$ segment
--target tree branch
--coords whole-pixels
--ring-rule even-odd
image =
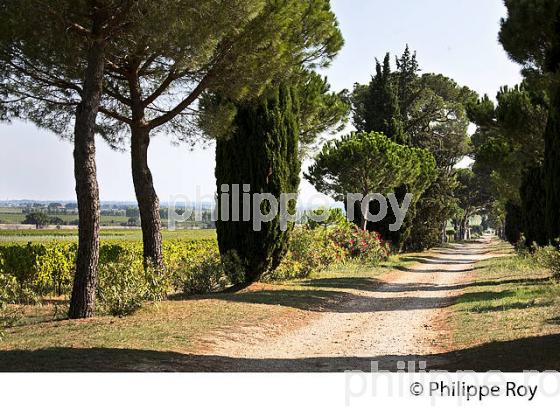
[[[170,85],[176,78],[176,74],[173,69],[168,75],[161,83],[153,93],[145,99],[142,103],[144,107],[148,106],[156,100]]]
[[[178,104],[172,109],[164,114],[160,116],[155,118],[148,123],[148,128],[153,129],[162,125],[172,120],[178,115],[185,109],[191,105],[202,94],[209,84],[213,74],[210,70],[206,75],[199,83],[195,89],[182,101]]]
[[[99,112],[100,112],[109,117],[121,122],[128,124],[132,124],[132,120],[126,117],[106,108],[102,106],[99,107]]]

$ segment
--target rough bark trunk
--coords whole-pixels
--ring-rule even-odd
[[[133,126],[131,132],[131,155],[133,182],[140,213],[142,233],[143,237],[143,251],[145,263],[152,263],[155,267],[159,268],[163,267],[161,224],[159,199],[154,188],[152,175],[148,165],[148,150],[150,141],[149,128],[140,126]]]
[[[460,222],[459,220],[455,220],[453,221],[454,227],[454,232],[455,230],[454,236],[454,240],[456,241],[460,240]]]
[[[102,41],[94,41],[89,51],[84,81],[82,100],[77,109],[74,134],[74,169],[79,217],[79,231],[77,261],[69,312],[69,318],[74,319],[93,317],[95,311],[95,299],[99,253],[99,193],[96,172],[95,149],[95,126],[101,97],[104,66],[104,45]]]
[[[461,223],[461,240],[468,240],[468,218],[464,218]]]

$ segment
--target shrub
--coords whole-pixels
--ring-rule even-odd
[[[19,285],[17,281],[14,276],[7,275],[0,273],[0,305],[14,304],[19,302]]]
[[[21,288],[35,293],[40,296],[54,293],[61,295],[71,291],[72,277],[76,252],[76,245],[71,243],[28,244],[26,245],[12,245],[0,246],[0,272],[15,277]]]
[[[218,255],[214,254],[215,255],[209,255],[197,264],[189,266],[185,271],[182,289],[185,294],[202,294],[220,290],[226,287],[228,283],[225,277],[224,267]]]
[[[359,229],[356,225],[350,226],[341,226],[332,231],[331,236],[335,244],[342,248],[347,250],[349,257],[359,259],[369,263],[377,263],[383,260],[386,260],[390,253],[388,244],[383,241],[379,233],[366,231]]]
[[[169,283],[167,277],[151,267],[145,268],[142,259],[129,255],[124,255],[116,262],[110,262],[99,266],[97,293],[98,308],[101,312],[115,316],[124,316],[132,314],[140,308],[145,301],[159,301],[165,297],[169,288]]]
[[[548,246],[544,247],[535,247],[534,257],[537,262],[541,265],[551,270],[553,277],[560,280],[560,249],[554,246]]]
[[[284,259],[276,270],[267,274],[267,278],[278,280],[279,279],[301,278],[309,276],[313,272],[317,272],[323,270],[336,263],[341,263],[345,261],[347,257],[347,251],[334,242],[331,236],[331,229],[323,227],[322,228],[310,229],[304,227],[296,229],[292,232],[288,247],[288,251]]]
[[[44,248],[42,253],[36,257],[36,276],[34,283],[38,293],[42,295],[55,292],[59,296],[70,292],[72,287],[73,273],[75,265],[75,260],[77,248],[72,244],[56,244]]]
[[[471,226],[471,235],[474,236],[481,236],[483,233],[483,229],[481,225],[475,225]]]
[[[19,302],[20,294],[19,286],[16,279],[12,276],[5,275],[0,273],[0,342],[3,338],[5,328],[12,326],[19,320],[20,316],[19,311],[10,306],[10,304],[14,304]]]
[[[19,303],[25,303],[35,301],[38,297],[52,294],[63,295],[69,295],[71,291],[77,247],[75,243],[54,242],[42,244],[6,244],[0,245],[0,273],[13,278],[18,285]],[[202,260],[210,255],[218,261],[216,240],[205,240],[187,241],[176,240],[164,242],[163,247],[164,262],[167,269],[165,275],[152,275],[149,290],[168,287],[171,281],[170,291],[183,291],[183,278],[177,278],[177,271],[179,276],[193,267],[199,265]],[[135,266],[140,266],[142,259],[142,247],[141,242],[113,241],[101,243],[99,265],[101,270],[115,269],[115,263],[119,266],[131,263]],[[148,300],[156,299],[161,296],[152,294]]]
[[[296,260],[289,250],[280,264],[277,269],[265,276],[264,280],[280,280],[293,279],[304,278],[308,276],[311,272],[309,266],[305,266],[302,262]]]
[[[187,242],[171,242],[164,245],[164,261],[171,280],[173,291],[188,294],[201,294],[221,290],[231,283],[226,277],[224,266],[226,259],[222,263],[216,241],[205,241]]]

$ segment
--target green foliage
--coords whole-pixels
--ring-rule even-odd
[[[135,257],[131,254],[123,254],[117,261],[103,264],[99,268],[97,294],[98,308],[101,312],[115,316],[127,316],[138,310],[145,301],[160,301],[168,294],[168,284],[166,278],[156,269],[150,266],[145,267],[142,259]]]
[[[185,278],[183,285],[183,293],[188,295],[191,294],[200,294],[209,293],[218,290],[223,289],[228,282],[225,278],[225,274],[221,260],[215,256],[205,257],[201,263],[192,267],[191,268]]]
[[[290,252],[290,257],[302,265],[302,269],[299,276],[306,276],[311,273],[323,270],[335,263],[339,263],[345,260],[346,255],[343,249],[336,244],[332,238],[329,228],[320,228],[315,230],[308,230],[304,229],[298,230],[292,235],[289,248]]]
[[[457,200],[458,207],[453,218],[455,224],[458,232],[457,239],[462,240],[470,239],[468,236],[468,230],[471,217],[485,210],[491,203],[493,199],[490,190],[488,176],[480,172],[477,168],[472,169],[466,168],[456,171],[457,184],[454,190],[454,195]]]
[[[417,200],[422,193],[433,181],[436,175],[436,166],[434,158],[428,151],[397,144],[382,134],[373,133],[354,133],[344,136],[339,140],[333,140],[326,143],[305,175],[318,191],[330,196],[336,200],[346,202],[346,195],[350,193],[359,193],[365,196],[371,193],[380,193],[384,194],[395,191],[399,187],[406,185],[407,191],[413,194],[413,199]],[[365,225],[365,220],[359,205],[355,205],[358,217],[355,221],[362,229]]]
[[[272,82],[287,76],[302,63],[308,67],[325,66],[342,46],[343,40],[328,0],[164,0],[157,2],[146,0],[125,1],[107,0],[103,5],[117,18],[108,28],[107,52],[113,64],[108,69],[111,75],[105,86],[104,113],[101,117],[98,131],[113,144],[121,143],[118,137],[127,129],[121,117],[129,112],[132,102],[127,93],[129,85],[120,74],[136,67],[144,68],[136,71],[141,77],[142,95],[155,101],[145,104],[146,122],[166,112],[170,115],[157,121],[180,134],[192,130],[176,117],[183,110],[175,109],[177,101],[169,97],[181,91],[185,99],[191,99],[190,92],[185,92],[184,84],[194,84],[193,102],[201,92],[207,89],[234,97],[257,95]],[[81,0],[23,0],[5,3],[0,11],[3,24],[0,30],[0,59],[11,64],[0,64],[1,89],[3,116],[25,118],[61,134],[68,135],[79,97],[81,76],[85,63],[85,44],[90,39],[77,27],[91,28],[89,3]],[[38,31],[35,27],[42,27],[45,32]]]
[[[332,133],[340,131],[344,128],[350,108],[350,103],[347,89],[338,93],[330,92],[330,85],[326,79],[314,72],[309,72],[305,71],[297,86],[300,103],[299,111],[300,115],[300,136],[299,141],[300,145],[304,150],[309,146],[313,145],[321,134],[329,131]]]
[[[308,150],[314,146],[320,135],[328,131],[332,133],[342,130],[345,126],[350,108],[348,91],[344,90],[338,93],[331,92],[327,79],[316,73],[302,68],[291,77],[288,82],[293,89],[297,91],[299,103],[299,125],[300,129],[299,140],[301,154],[306,154]],[[216,139],[228,138],[234,130],[237,110],[237,105],[231,98],[213,93],[205,93],[200,99],[201,114],[198,120],[199,127],[210,137]]]
[[[4,274],[0,272],[0,341],[2,341],[4,334],[4,330],[14,325],[20,318],[19,311],[11,305],[18,303],[21,303],[23,297],[27,297],[22,294],[21,288],[14,276]]]
[[[388,54],[385,58],[383,65],[377,63],[376,74],[368,85],[356,85],[352,97],[354,112],[354,124],[358,130],[369,132],[374,131],[386,133],[393,141],[428,150],[435,158],[437,170],[437,177],[425,192],[412,204],[400,232],[391,232],[388,226],[395,219],[391,212],[385,220],[367,227],[381,232],[384,237],[397,244],[399,248],[403,245],[408,249],[421,250],[441,242],[441,231],[443,226],[452,215],[456,205],[453,195],[454,185],[453,168],[469,151],[467,128],[469,124],[465,107],[471,101],[476,98],[476,94],[467,88],[458,86],[453,80],[438,74],[430,74],[418,75],[419,67],[415,52],[411,53],[407,45],[403,55],[396,59],[396,71],[391,72]],[[404,194],[411,189],[403,185],[396,190],[398,200],[402,201]]]
[[[100,276],[98,291],[101,298],[100,309],[105,312],[116,312],[120,315],[132,310],[145,300],[159,300],[171,292],[181,292],[190,272],[200,270],[199,266],[206,264],[213,259],[219,264],[218,252],[215,240],[200,239],[195,241],[173,240],[164,242],[163,248],[166,271],[157,273],[150,265],[144,272],[142,260],[142,247],[140,242],[120,241],[103,242],[100,248]],[[68,296],[71,290],[77,244],[70,242],[49,242],[44,244],[10,244],[0,245],[0,274],[7,281],[2,287],[17,299],[17,303],[34,303],[40,297],[56,294]],[[122,276],[117,272],[124,271]],[[15,286],[8,286],[9,282]]]
[[[319,208],[308,212],[314,214],[312,219],[309,214],[303,216],[308,218],[307,219],[305,226],[311,229],[315,229],[321,227],[325,227],[334,225],[341,226],[346,225],[348,222],[345,214],[342,209],[338,208]]]
[[[506,19],[502,19],[499,40],[512,59],[527,68],[545,71],[554,71],[558,69],[557,63],[560,58],[559,50],[560,40],[556,19],[560,10],[560,2],[556,0],[504,0],[508,15]]]
[[[542,247],[536,246],[533,256],[534,260],[542,266],[549,268],[554,278],[560,281],[560,249],[556,246],[548,246]]]
[[[216,176],[218,193],[224,183],[231,187],[237,183],[241,189],[245,185],[250,185],[250,194],[265,193],[273,195],[279,203],[281,193],[297,193],[299,185],[300,161],[298,153],[299,125],[299,101],[296,89],[282,85],[269,93],[265,99],[244,103],[238,105],[234,131],[230,138],[218,140],[216,150]],[[238,221],[228,221],[221,210],[216,224],[220,253],[225,256],[234,254],[243,267],[245,284],[255,281],[265,272],[276,268],[287,250],[288,235],[294,223],[289,223],[286,230],[281,230],[279,213],[272,221],[263,223],[259,232],[254,229],[252,220],[244,221],[241,215]],[[240,195],[239,210],[247,207],[253,211],[251,195],[249,204],[245,203],[244,195]],[[264,200],[261,206],[261,212],[266,215],[270,210],[270,203]],[[291,200],[286,208],[291,214],[295,213],[295,201]],[[240,280],[237,269],[232,280]],[[229,205],[229,214],[233,216],[233,207]]]
[[[366,263],[375,264],[387,259],[390,253],[389,245],[382,239],[380,233],[362,230],[355,226],[346,225],[338,227],[331,232],[330,236],[334,243],[341,248],[346,250],[350,258],[358,259]]]
[[[336,263],[344,262],[347,256],[345,250],[336,244],[331,237],[331,231],[327,228],[308,229],[306,228],[297,228],[292,234],[290,238],[288,251],[286,256],[278,267],[267,275],[268,278],[277,280],[280,279],[303,278],[308,276],[312,273],[321,271]]]
[[[47,214],[40,212],[35,212],[37,213],[33,213],[27,214],[23,222],[23,224],[27,224],[34,225],[38,228],[44,227],[50,223],[51,219]]]
[[[201,246],[197,244],[186,252],[179,252],[173,263],[167,265],[170,272],[174,290],[186,294],[202,294],[222,290],[232,283],[227,279],[225,265],[225,257],[223,263],[215,242],[206,244],[209,246]],[[169,249],[163,254],[169,258],[170,254]],[[234,267],[232,266],[230,271],[234,273]]]
[[[555,242],[560,236],[560,137],[560,83],[553,91],[554,96],[552,101],[545,133],[545,157],[543,165],[543,173],[544,185],[546,196],[546,201],[544,223],[547,235],[547,239],[551,242]]]
[[[523,65],[525,77],[539,84],[544,84],[550,98],[550,107],[544,133],[544,156],[543,171],[544,187],[546,195],[544,221],[544,226],[548,241],[555,241],[560,235],[560,217],[558,211],[560,204],[560,144],[558,136],[560,132],[560,90],[559,85],[560,63],[560,32],[558,24],[558,14],[560,10],[560,2],[556,0],[525,0],[519,1],[509,0],[505,2],[508,11],[507,19],[503,19],[500,35],[500,41],[512,59]]]
[[[377,192],[382,193],[389,193],[402,184],[408,183],[415,187],[415,192],[422,191],[430,183],[434,176],[435,163],[433,157],[426,151],[397,144],[382,134],[373,132],[371,133],[354,133],[344,136],[339,140],[332,140],[326,143],[305,176],[319,191],[334,198],[338,201],[344,201],[347,193],[360,193],[364,195]]]
[[[20,302],[20,298],[19,285],[15,277],[11,275],[0,273],[0,306],[4,306],[8,304],[14,304]]]
[[[421,251],[439,245],[442,241],[442,236],[449,219],[456,215],[457,207],[457,201],[454,196],[454,192],[457,187],[457,181],[454,175],[440,168],[436,179],[425,191],[416,205],[415,210],[415,216],[413,220],[410,235],[406,240],[404,247],[408,250],[413,251]],[[455,233],[453,229],[451,235]]]
[[[312,229],[304,227],[295,229],[290,238],[288,253],[276,270],[267,274],[266,278],[275,280],[299,278],[307,277],[313,273],[323,271],[337,265],[342,264],[350,260],[358,260],[362,263],[374,265],[386,259],[389,254],[389,248],[376,232],[363,231],[355,226],[346,223],[327,227],[319,227]]]
[[[0,273],[10,274],[16,278],[21,287],[28,288],[38,295],[56,294],[60,295],[68,292],[71,288],[76,250],[76,245],[71,243],[30,244],[25,245],[12,245],[0,246]]]
[[[390,56],[387,52],[382,64],[376,60],[376,74],[367,86],[356,84],[352,98],[354,109],[354,124],[357,130],[361,132],[368,132],[375,131],[384,134],[394,141],[401,143],[406,143],[406,139],[401,111],[399,105],[399,90],[393,80],[394,77],[391,72],[390,61]]]
[[[484,180],[484,175],[479,174],[468,168],[458,169],[456,175],[458,184],[455,191],[455,195],[458,201],[459,206],[463,211],[465,217],[470,217],[483,208],[491,198],[487,190],[487,185]]]
[[[482,173],[489,175],[491,179],[489,188],[492,192],[493,196],[504,203],[509,200],[519,204],[520,200],[519,192],[524,174],[527,169],[541,165],[544,155],[544,141],[543,136],[547,119],[548,108],[540,91],[529,87],[529,83],[525,82],[512,88],[504,87],[500,90],[497,96],[498,105],[494,106],[487,96],[475,103],[469,105],[469,115],[478,128],[472,138],[477,169]]]

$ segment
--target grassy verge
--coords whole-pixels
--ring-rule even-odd
[[[452,348],[457,354],[458,365],[460,369],[485,370],[493,369],[510,370],[539,369],[560,369],[560,355],[557,350],[560,343],[560,284],[550,279],[550,273],[545,269],[537,266],[533,258],[510,255],[479,262],[476,267],[476,277],[474,282],[466,286],[464,294],[454,304],[450,318],[453,331],[452,337],[453,343]],[[498,244],[494,249],[500,251],[508,248]]]
[[[356,263],[350,263],[325,272],[317,273],[306,279],[273,283],[259,283],[242,292],[233,294],[216,294],[176,299],[148,305],[132,316],[122,318],[102,317],[81,321],[63,320],[67,302],[60,300],[49,300],[38,306],[23,307],[23,316],[15,326],[7,330],[4,340],[0,342],[0,371],[100,371],[157,369],[160,363],[167,363],[165,368],[187,369],[184,360],[191,360],[193,355],[199,357],[198,366],[211,366],[210,359],[199,355],[211,350],[213,344],[224,338],[246,341],[260,336],[302,326],[322,311],[328,311],[347,298],[350,292],[362,289],[371,289],[379,284],[380,276],[394,268],[412,262],[404,262],[401,257],[394,257],[380,266],[374,267]]]

